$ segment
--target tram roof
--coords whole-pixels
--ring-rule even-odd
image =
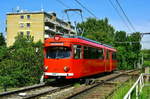
[[[117,50],[112,47],[112,46],[98,42],[84,37],[78,36],[60,36],[65,39],[70,39],[70,40],[73,39],[77,39],[89,42],[90,43],[92,43],[97,44],[106,48],[107,49],[114,51],[115,51]],[[51,39],[53,38],[48,38]],[[65,40],[65,41],[66,41],[67,40]]]
[[[78,36],[62,36],[65,38],[76,38],[88,41],[94,43],[102,45],[109,48],[114,48],[112,46],[105,44],[101,43],[97,41],[92,40],[84,37]]]

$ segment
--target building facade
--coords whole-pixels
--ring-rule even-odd
[[[76,35],[75,29],[74,28],[69,22],[65,22],[57,17],[55,13],[37,12],[17,12],[13,13],[9,13],[7,14],[6,27],[7,39],[6,37],[7,45],[8,46],[12,46],[15,41],[15,37],[20,34],[21,35],[33,36],[34,40],[34,42],[36,42],[40,40],[43,42],[45,38],[48,38],[53,36],[57,34],[66,35]]]

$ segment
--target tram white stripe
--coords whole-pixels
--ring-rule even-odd
[[[53,73],[45,72],[44,75],[51,76],[73,76],[75,74],[73,73]]]

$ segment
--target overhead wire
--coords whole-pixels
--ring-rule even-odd
[[[113,3],[111,0],[108,0],[111,5],[119,16],[123,22],[124,24],[130,32],[132,32],[130,28],[121,14],[117,8]]]
[[[116,43],[150,43],[150,41],[138,41],[140,42],[136,41],[138,42],[113,42]]]
[[[90,14],[94,17],[97,18],[95,14],[86,7],[79,1],[77,0],[73,0],[77,3]]]
[[[55,0],[58,2],[62,5],[67,8],[71,8],[70,7],[60,0]]]
[[[55,0],[66,8],[69,9],[71,9],[71,7],[67,5],[62,1],[60,0]],[[81,14],[82,21],[83,23],[83,18],[86,18]],[[77,12],[73,12],[75,13],[79,15],[81,15]],[[67,14],[68,19],[69,17],[69,15]]]
[[[116,1],[117,5],[118,5],[126,19],[131,27],[134,31],[135,33],[136,31],[136,30],[132,23],[129,19],[127,15],[121,5],[119,1],[117,0]]]

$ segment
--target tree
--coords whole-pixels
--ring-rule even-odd
[[[0,46],[2,46],[6,45],[5,40],[5,39],[2,33],[0,33]]]
[[[36,43],[33,42],[33,38],[31,37],[27,38],[26,36],[22,36],[20,35],[16,37],[16,41],[15,41],[14,45],[9,48],[9,58],[6,59],[1,62],[0,63],[0,78],[4,77],[6,79],[5,80],[1,81],[0,82],[1,85],[7,85],[14,86],[19,86],[17,87],[33,84],[38,83],[42,74],[43,58],[43,46],[41,42],[40,41]],[[6,82],[3,82],[6,80],[7,82],[7,84],[5,84]],[[7,81],[9,80],[10,79],[12,81]],[[9,79],[7,79],[6,78],[8,78],[9,78]],[[39,50],[36,50],[37,49]]]
[[[112,44],[114,40],[114,33],[115,31],[113,27],[108,23],[108,19],[107,18],[100,20],[93,18],[88,18],[86,21],[79,24],[77,26],[80,30],[84,31],[83,36],[89,38],[103,43]]]
[[[115,39],[114,46],[117,46],[115,47],[120,46],[126,46],[126,43],[125,43],[127,40],[126,32],[124,31],[117,31],[115,34]]]
[[[0,63],[2,60],[3,59],[7,58],[8,53],[5,41],[5,39],[2,33],[0,33]]]
[[[142,53],[144,64],[142,65],[146,66],[150,66],[150,50],[148,49],[144,49],[143,51],[142,49],[141,55]]]
[[[119,63],[118,66],[121,69],[130,69],[137,68],[137,66],[140,60],[141,54],[140,56],[141,44],[140,45],[141,38],[140,33],[136,32],[138,33],[133,33],[132,35],[128,36],[126,36],[126,32],[122,31],[117,31],[115,35],[115,44],[114,44],[117,50],[117,58]]]

